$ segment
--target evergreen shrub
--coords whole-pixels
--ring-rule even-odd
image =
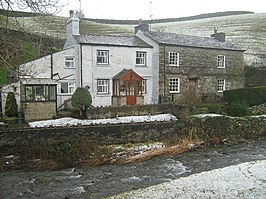
[[[7,96],[5,108],[5,112],[6,116],[10,117],[15,116],[17,116],[18,112],[18,107],[17,102],[15,97],[15,93],[13,92],[9,92]]]
[[[250,115],[249,105],[244,101],[238,100],[236,101],[235,101],[229,104],[228,110],[228,114],[232,116],[245,116]]]
[[[234,102],[238,100],[243,101],[244,101],[249,105],[251,106],[258,105],[262,104],[266,102],[266,86],[262,86],[260,87],[244,88],[232,90],[228,90],[223,92],[223,100],[229,103],[229,104]]]

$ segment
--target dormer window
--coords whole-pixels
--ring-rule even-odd
[[[65,67],[68,68],[75,68],[75,58],[73,57],[65,57]]]
[[[218,55],[217,58],[217,67],[220,68],[225,68],[225,56],[223,55]]]

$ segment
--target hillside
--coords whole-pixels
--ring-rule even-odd
[[[226,41],[237,45],[246,50],[245,55],[245,61],[248,66],[262,66],[266,67],[266,13],[259,14],[248,12],[223,12],[221,13],[216,13],[199,15],[190,17],[171,19],[165,19],[155,20],[151,22],[151,29],[157,31],[163,31],[184,34],[208,37],[213,33],[214,27],[218,27],[218,30],[226,33]],[[55,16],[37,16],[21,12],[17,14],[10,15],[9,20],[12,22],[8,28],[14,30],[25,30],[30,33],[42,36],[52,37],[59,40],[65,39],[65,24],[68,18]],[[94,34],[128,35],[134,35],[134,28],[137,24],[137,21],[119,20],[87,19],[81,19],[81,33]],[[6,14],[0,11],[0,26],[4,26],[2,22],[6,20]]]

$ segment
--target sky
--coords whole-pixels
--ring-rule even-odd
[[[86,18],[111,19],[124,19],[122,20],[131,19],[137,20],[140,19],[147,19],[174,18],[190,16],[207,13],[219,12],[228,11],[251,11],[257,13],[266,13],[266,0],[224,0],[220,1],[210,0],[182,0],[184,1],[176,0],[59,0],[65,5],[62,11],[59,15],[64,16],[69,16],[69,10],[78,10],[81,4],[81,9],[85,15]]]

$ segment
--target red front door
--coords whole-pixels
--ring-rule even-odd
[[[135,105],[136,103],[136,82],[132,81],[131,81],[127,83],[127,89],[126,87],[127,92],[126,97],[126,101],[127,105]]]

